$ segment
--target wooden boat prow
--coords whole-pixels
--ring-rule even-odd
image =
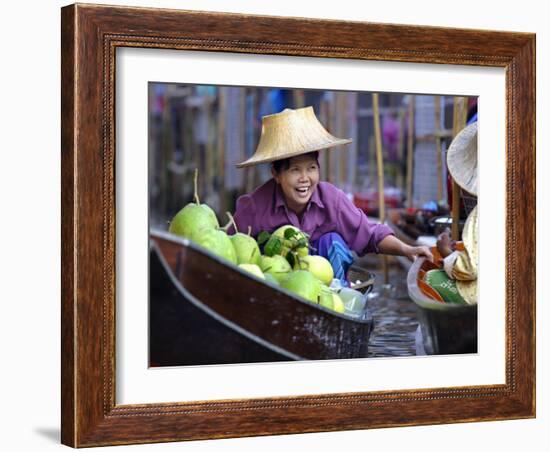
[[[413,234],[413,229],[405,229],[402,224],[403,222],[402,218],[407,209],[401,208],[397,208],[393,209],[388,209],[387,215],[385,223],[390,227],[398,239],[411,246],[417,246],[417,239],[420,234],[420,231],[416,231],[415,230]]]
[[[441,267],[422,257],[415,260],[410,267],[407,277],[407,284],[409,296],[417,304],[424,350],[429,354],[444,354],[477,353],[477,338],[478,334],[477,315],[477,305],[463,305],[446,303],[437,292],[423,281],[423,274],[431,269]],[[436,248],[432,249],[436,262],[441,261]]]
[[[151,231],[150,235],[152,259],[160,263],[155,270],[159,274],[158,278],[171,288],[157,288],[174,298],[169,310],[176,315],[178,310],[187,310],[182,319],[192,328],[188,321],[189,317],[198,316],[209,325],[210,336],[205,336],[200,327],[184,332],[186,336],[195,336],[197,350],[171,350],[172,346],[161,347],[162,353],[152,353],[151,361],[159,365],[175,365],[192,364],[206,359],[200,356],[201,343],[213,339],[221,329],[227,330],[224,337],[232,336],[219,346],[228,350],[227,355],[237,356],[239,351],[229,350],[233,339],[241,348],[250,346],[257,349],[252,356],[241,362],[254,362],[284,360],[354,358],[367,357],[368,340],[372,327],[372,317],[366,311],[360,319],[337,313],[301,299],[285,289],[260,279],[223,260],[188,240],[162,231]],[[155,329],[156,343],[169,340],[163,330],[177,328],[177,324],[168,326],[171,320],[158,314]],[[158,304],[163,302],[151,295],[150,310],[158,313]],[[210,359],[224,364],[234,359],[221,355]],[[187,349],[192,348],[192,341],[188,337],[185,341]],[[175,337],[175,341],[183,341],[181,337]],[[243,345],[243,337],[247,345]]]

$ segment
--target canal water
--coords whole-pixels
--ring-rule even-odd
[[[388,257],[388,285],[384,284],[384,273],[382,269],[382,257],[378,255],[369,255],[359,259],[355,263],[367,269],[376,276],[373,290],[368,296],[368,307],[373,317],[374,325],[369,341],[368,350],[368,357],[416,356],[415,336],[418,325],[417,309],[415,304],[408,296],[406,280],[408,271],[393,257]]]

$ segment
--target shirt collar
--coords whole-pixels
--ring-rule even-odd
[[[323,208],[325,207],[322,201],[319,193],[320,189],[320,183],[318,183],[315,191],[310,199],[310,203],[312,203],[316,204],[319,208]]]
[[[275,208],[278,209],[282,207],[286,209],[286,205],[284,195],[281,188],[279,184],[278,185],[274,179],[275,189]],[[306,211],[309,210],[311,203],[316,204],[320,209],[325,207],[321,199],[319,192],[320,184],[318,184],[306,207]]]

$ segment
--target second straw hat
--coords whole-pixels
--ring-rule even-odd
[[[478,195],[478,160],[477,156],[478,150],[477,142],[478,136],[478,123],[476,121],[462,129],[453,140],[449,148],[447,155],[447,165],[452,177],[461,188],[473,195]]]
[[[336,138],[326,130],[316,117],[312,106],[298,109],[286,109],[279,113],[262,117],[262,128],[260,140],[254,155],[247,160],[236,165],[239,168],[250,166],[262,163],[266,163],[332,147],[351,143],[351,139]]]

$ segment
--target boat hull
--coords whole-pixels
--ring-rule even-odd
[[[150,346],[150,361],[152,366],[161,366],[263,362],[315,359],[362,358],[368,355],[368,340],[372,327],[372,317],[366,313],[358,319],[335,313],[317,305],[302,300],[285,290],[265,282],[234,266],[228,265],[217,257],[188,241],[165,233],[151,233],[150,290],[151,337]]]
[[[477,353],[478,344],[477,339],[478,312],[477,305],[458,305],[438,302],[426,295],[419,286],[419,273],[423,270],[428,270],[434,266],[423,258],[419,258],[410,267],[407,279],[408,290],[410,298],[414,301],[417,307],[422,337],[422,344],[426,354],[454,354]]]

